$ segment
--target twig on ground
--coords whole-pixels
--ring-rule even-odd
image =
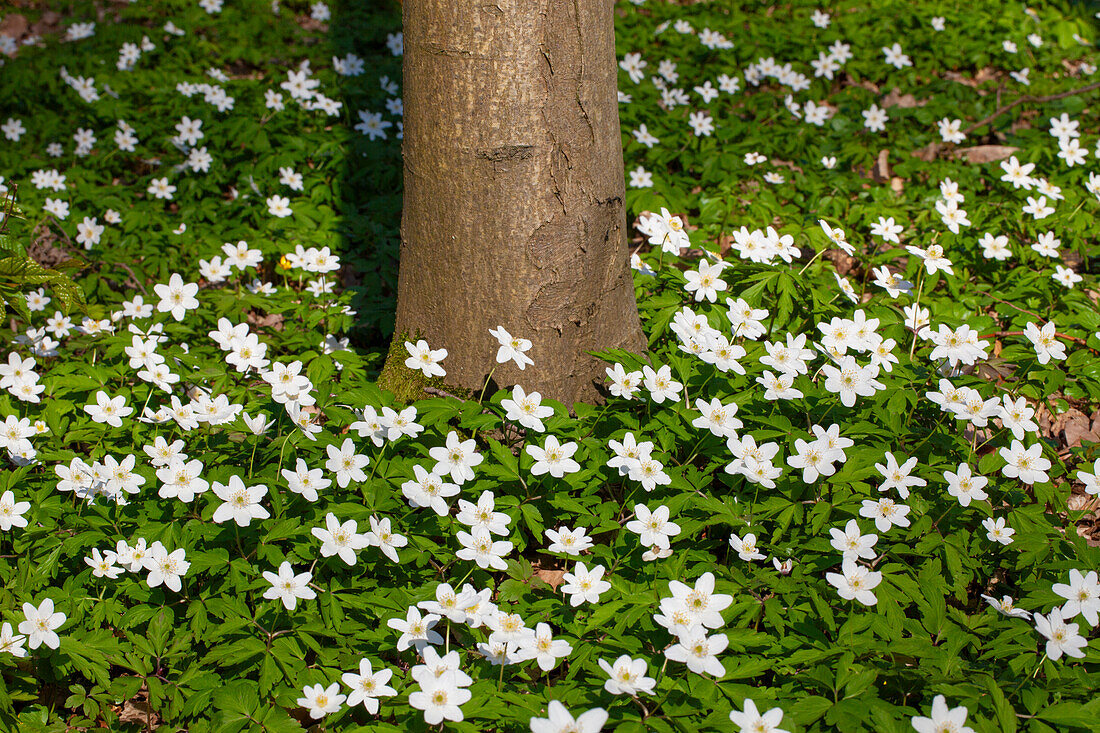
[[[992,114],[964,130],[962,134],[967,135],[989,123],[1001,115],[1021,104],[1028,103],[1044,103],[1054,101],[1079,94],[1083,94],[1096,89],[1100,89],[1100,82],[1096,82],[1083,87],[1052,95],[1042,96],[1025,95],[999,108]]]

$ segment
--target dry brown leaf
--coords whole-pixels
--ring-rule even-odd
[[[1093,530],[1093,525],[1089,522],[1083,522],[1076,525],[1077,534],[1081,537],[1085,538],[1086,542],[1091,546],[1095,546],[1100,545],[1100,543],[1095,543],[1091,538],[1091,534]]]
[[[889,156],[889,149],[882,149],[879,152],[872,170],[872,178],[875,182],[882,183],[890,180],[892,174],[888,158]]]
[[[835,249],[829,249],[823,254],[823,258],[832,261],[836,271],[842,278],[850,272],[858,265],[858,259],[845,253],[841,250]]]
[[[986,90],[978,89],[982,84],[996,77],[997,71],[991,67],[984,67],[977,72],[973,77],[970,77],[958,72],[952,71],[947,71],[944,75],[945,79],[966,85],[977,90],[979,94],[983,96],[989,92]]]
[[[780,167],[784,167],[799,173],[803,173],[803,169],[791,161],[776,159],[773,158],[768,161],[774,165]]]
[[[559,569],[538,569],[534,572],[536,576],[556,591],[558,586],[562,584],[565,570]]]
[[[936,159],[940,151],[943,147],[942,143],[933,142],[921,148],[911,152],[911,156],[917,158],[926,162],[930,162]]]
[[[1092,500],[1091,497],[1085,494],[1072,494],[1067,501],[1067,508],[1072,511],[1080,511],[1085,510]]]
[[[913,95],[909,93],[902,94],[896,86],[882,100],[882,107],[887,108],[891,107],[908,108],[922,107],[928,104],[928,99],[919,100]]]
[[[58,13],[52,10],[48,10],[43,12],[39,19],[31,27],[31,32],[35,35],[40,36],[59,32],[62,16]]]
[[[327,32],[328,28],[328,24],[326,22],[316,20],[310,16],[300,15],[296,17],[296,21],[303,30],[312,31]]]
[[[980,145],[954,150],[952,156],[956,158],[962,158],[971,163],[982,164],[1006,159],[1018,152],[1019,148],[1011,146],[995,145]]]
[[[880,87],[873,82],[867,79],[863,79],[858,82],[853,82],[849,76],[848,79],[848,85],[861,87],[870,91],[876,94],[880,93]]]
[[[718,239],[718,250],[720,254],[724,256],[730,249],[734,241],[733,236],[728,234],[721,234]]]
[[[0,33],[15,39],[19,39],[27,32],[28,26],[28,22],[25,16],[17,13],[13,13],[4,16],[0,24]]]
[[[122,709],[119,714],[119,719],[121,723],[137,723],[149,729],[155,728],[159,723],[159,716],[153,712],[147,702],[135,698],[134,700],[128,700],[123,703]]]
[[[904,189],[904,179],[895,176],[890,179],[890,186],[892,190],[896,193],[902,193]]]
[[[45,223],[34,229],[32,234],[34,238],[27,250],[29,256],[44,267],[51,268],[72,258],[68,252],[57,245],[59,238]]]
[[[1100,442],[1100,436],[1093,432],[1090,419],[1082,412],[1072,407],[1055,420],[1054,425],[1063,445],[1067,447],[1078,447],[1084,442]]]
[[[1000,382],[1011,379],[1017,365],[1011,362],[1005,361],[995,354],[991,357],[983,361],[977,363],[972,369],[971,373],[975,373],[980,377],[991,381]]]
[[[278,313],[272,314],[261,314],[251,310],[247,315],[247,320],[249,324],[259,327],[269,327],[276,331],[283,331],[284,316]]]

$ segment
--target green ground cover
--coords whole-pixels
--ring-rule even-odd
[[[14,199],[0,244],[0,294],[8,303],[7,352],[0,364],[0,445],[8,454],[0,485],[0,727],[16,730],[423,730],[440,723],[453,730],[1050,731],[1095,729],[1100,668],[1094,631],[1100,611],[1098,223],[1097,24],[1087,4],[909,2],[619,4],[620,97],[636,292],[651,350],[645,357],[609,351],[607,404],[566,406],[511,388],[475,401],[437,395],[405,406],[374,385],[392,330],[400,201],[400,10],[395,3],[146,2],[68,5],[58,14],[26,1],[0,16],[0,190]],[[408,345],[425,372],[446,371],[445,344]],[[540,358],[503,341],[484,361]]]

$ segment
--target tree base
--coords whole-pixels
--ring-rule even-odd
[[[408,368],[404,362],[409,356],[404,344],[408,342],[415,343],[420,336],[411,336],[407,332],[393,335],[381,372],[376,383],[381,390],[392,392],[400,403],[404,404],[438,395],[426,390],[430,389],[445,393],[463,400],[474,399],[472,391],[463,387],[447,384],[445,377],[426,377],[421,371]]]

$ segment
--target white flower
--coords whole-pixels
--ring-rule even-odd
[[[356,448],[351,438],[345,438],[344,442],[338,447],[334,445],[326,446],[326,451],[329,457],[325,465],[327,470],[334,473],[338,485],[344,489],[351,481],[361,482],[367,479],[366,473],[362,469],[369,464],[369,457],[356,453]]]
[[[671,477],[665,472],[662,463],[647,455],[640,457],[629,466],[628,477],[632,480],[640,482],[645,490],[649,492],[659,485],[670,485]]]
[[[401,486],[402,493],[414,508],[425,507],[430,507],[440,516],[446,516],[449,512],[449,507],[445,499],[459,493],[460,489],[456,484],[444,482],[441,476],[433,472],[429,472],[419,465],[413,465],[415,479],[404,482]]]
[[[1037,443],[1025,449],[1022,443],[1018,440],[1013,440],[1010,447],[998,449],[1000,456],[1006,461],[1006,465],[1002,468],[1002,473],[1009,478],[1017,478],[1026,484],[1044,483],[1049,480],[1046,472],[1051,466],[1051,462],[1042,456],[1042,443]]]
[[[757,547],[755,534],[748,533],[742,538],[735,534],[731,534],[729,541],[730,544],[742,560],[746,561],[761,560],[765,560],[767,556],[759,552]]]
[[[657,547],[667,550],[670,546],[670,538],[680,533],[681,529],[679,525],[669,520],[670,511],[667,506],[661,505],[651,512],[645,505],[637,504],[634,508],[635,519],[625,525],[626,529],[639,535],[639,542],[646,547]]]
[[[1027,204],[1022,209],[1023,213],[1031,214],[1035,220],[1043,219],[1054,213],[1055,209],[1053,206],[1046,206],[1047,196],[1040,196],[1038,197],[1027,197]]]
[[[973,729],[965,725],[967,714],[967,709],[964,705],[948,710],[944,695],[936,695],[932,703],[931,717],[914,716],[911,720],[912,727],[919,733],[974,733]]]
[[[856,520],[849,519],[843,531],[836,528],[830,528],[831,539],[830,543],[836,549],[842,552],[844,560],[848,558],[854,559],[859,558],[872,560],[877,556],[872,549],[877,542],[879,536],[872,534],[862,535]]]
[[[216,523],[223,523],[231,519],[239,526],[248,526],[252,519],[265,519],[270,517],[269,512],[260,505],[260,500],[267,494],[267,487],[263,485],[247,487],[239,476],[234,475],[230,477],[228,484],[224,485],[216,481],[211,484],[211,488],[215,495],[222,500],[223,504],[216,509],[211,519]]]
[[[628,172],[630,178],[628,185],[633,188],[651,188],[654,184],[651,172],[646,171],[643,167],[639,165],[634,169]]]
[[[378,697],[393,696],[397,694],[395,689],[387,685],[393,674],[390,669],[381,669],[374,673],[370,659],[364,658],[360,660],[358,673],[344,673],[341,677],[342,682],[352,690],[346,701],[348,705],[353,707],[361,703],[369,714],[377,714],[379,709]]]
[[[168,183],[167,177],[151,180],[147,189],[148,193],[158,199],[172,199],[177,187]]]
[[[199,286],[195,283],[185,283],[179,273],[173,273],[167,285],[158,283],[154,285],[154,291],[160,299],[157,308],[158,312],[170,313],[176,321],[181,321],[187,311],[199,307],[199,302],[195,297]]]
[[[181,577],[185,575],[190,566],[190,562],[185,559],[185,548],[179,548],[170,553],[158,540],[150,546],[143,560],[143,566],[148,572],[146,582],[150,588],[156,587],[163,584],[174,592],[178,592],[182,589]]]
[[[1052,660],[1059,660],[1063,654],[1071,657],[1080,658],[1085,656],[1084,648],[1089,644],[1086,639],[1078,633],[1079,625],[1075,623],[1071,624],[1065,623],[1061,609],[1055,608],[1046,616],[1036,613],[1033,618],[1037,631],[1047,639],[1045,651],[1047,656]],[[21,624],[20,631],[24,630]]]
[[[722,271],[728,264],[722,260],[711,264],[701,259],[698,270],[688,270],[683,273],[687,282],[683,289],[688,292],[694,292],[696,303],[705,299],[712,303],[716,302],[718,292],[727,290],[727,283],[719,277]]]
[[[481,494],[476,504],[460,499],[458,503],[459,511],[456,520],[471,527],[483,527],[494,534],[507,535],[510,518],[507,514],[495,511],[495,499],[493,491],[486,491]]]
[[[731,595],[714,593],[715,587],[715,578],[712,572],[706,572],[698,578],[693,587],[675,580],[669,582],[669,590],[674,595],[670,598],[662,598],[659,603],[663,617],[654,616],[654,619],[666,626],[674,633],[678,633],[667,622],[674,620],[682,614],[686,614],[687,628],[695,624],[711,629],[719,628],[724,624],[721,611],[729,607],[733,599]]]
[[[956,497],[962,506],[969,506],[972,500],[983,500],[989,497],[983,489],[988,483],[988,477],[973,475],[970,466],[964,463],[960,463],[956,472],[945,471],[943,475],[948,482],[948,492],[951,496]]]
[[[472,438],[465,441],[460,440],[457,433],[453,430],[448,433],[445,446],[432,447],[429,451],[429,456],[437,462],[432,472],[442,476],[449,473],[453,482],[460,486],[466,481],[474,479],[473,467],[480,465],[484,457],[476,451],[476,442]]]
[[[494,541],[490,532],[484,527],[480,526],[472,528],[471,532],[457,531],[457,538],[463,547],[455,553],[458,558],[464,560],[472,560],[483,569],[507,570],[507,564],[502,557],[511,552],[513,545],[511,541],[499,540]]]
[[[425,678],[420,681],[420,690],[409,693],[409,705],[424,712],[424,720],[429,725],[438,725],[445,719],[460,722],[465,718],[460,706],[471,700],[472,694],[468,690],[455,685],[454,675],[445,674],[439,677]]]
[[[613,396],[631,399],[641,384],[643,376],[641,371],[626,372],[621,364],[616,363],[613,367],[604,368],[606,373],[611,382],[609,390]]]
[[[1083,277],[1079,275],[1070,268],[1060,265],[1055,265],[1055,274],[1050,277],[1055,280],[1067,288],[1073,289],[1075,284],[1082,281]]]
[[[602,659],[598,660],[599,665],[608,675],[609,679],[605,682],[604,687],[610,694],[627,694],[635,697],[640,693],[653,694],[656,680],[646,676],[647,665],[644,659],[633,659],[627,655],[623,655],[616,659],[613,665]]]
[[[606,569],[603,565],[596,565],[589,570],[583,562],[576,562],[572,572],[563,573],[564,583],[561,587],[561,591],[569,595],[570,605],[576,607],[585,602],[598,604],[600,595],[611,588],[611,584],[602,579]]]
[[[35,649],[44,644],[51,649],[57,649],[61,643],[56,630],[65,623],[67,616],[61,612],[55,612],[53,599],[45,598],[37,608],[31,603],[22,603],[24,619],[18,626],[18,631],[27,637],[27,646],[31,649]],[[7,628],[10,636],[10,627]]]
[[[312,527],[311,534],[322,541],[320,551],[323,558],[337,555],[348,565],[354,565],[356,561],[356,552],[368,546],[369,542],[365,535],[357,533],[357,522],[353,519],[341,524],[334,514],[328,513],[325,518],[326,528]]]
[[[885,125],[889,120],[885,111],[877,106],[878,105],[873,103],[869,109],[862,111],[862,115],[865,119],[864,125],[870,132],[878,132],[885,129]]]
[[[988,539],[1006,545],[1013,543],[1012,536],[1016,530],[1006,526],[1006,520],[1002,517],[998,518],[987,518],[982,522],[982,526],[986,529]]]
[[[289,205],[289,198],[277,195],[266,198],[265,202],[268,208],[268,213],[278,218],[283,218],[291,216],[293,212]]]
[[[530,350],[532,344],[530,340],[512,336],[504,327],[500,326],[496,330],[490,329],[490,333],[498,340],[499,346],[496,356],[496,363],[502,363],[512,360],[519,369],[523,370],[526,366],[534,363],[532,359],[526,355],[526,351]]]
[[[316,598],[316,592],[308,586],[312,576],[310,572],[295,574],[290,563],[285,561],[280,566],[277,573],[262,571],[263,578],[273,586],[264,592],[264,598],[271,600],[279,599],[287,610],[294,610],[299,598],[308,600]]]
[[[94,422],[105,423],[114,427],[121,427],[123,418],[129,416],[134,412],[134,408],[126,406],[126,399],[122,395],[112,398],[102,391],[97,391],[96,396],[96,405],[85,405],[83,409],[89,414]]]
[[[415,606],[407,608],[406,618],[392,618],[387,621],[387,626],[402,633],[396,645],[397,651],[402,651],[413,645],[419,653],[426,646],[430,644],[438,644],[444,642],[443,637],[431,629],[440,621],[440,616],[433,614],[429,614],[422,616],[419,610]]]
[[[665,650],[664,654],[668,660],[685,663],[692,672],[698,674],[709,674],[717,678],[723,677],[726,671],[722,663],[717,659],[717,655],[726,649],[729,640],[725,634],[715,634],[708,637],[704,628],[696,627],[693,631],[680,635],[677,643]]]
[[[746,698],[743,704],[743,712],[734,710],[729,713],[730,720],[739,727],[739,733],[787,733],[789,732],[778,727],[782,720],[783,712],[779,707],[772,708],[761,715],[752,699]]]
[[[537,392],[526,393],[522,387],[518,384],[513,387],[512,398],[502,400],[501,405],[506,411],[506,419],[517,422],[525,428],[539,432],[545,432],[545,427],[541,420],[554,414],[553,407],[541,405],[541,394]]]
[[[377,546],[394,563],[400,562],[396,549],[407,545],[408,541],[406,537],[391,531],[391,522],[388,517],[379,519],[372,514],[369,519],[371,528],[365,535],[367,541],[369,545]]]
[[[892,488],[897,490],[902,499],[908,498],[910,487],[922,487],[928,484],[925,480],[915,476],[910,476],[910,473],[917,463],[917,457],[912,457],[899,465],[892,452],[886,452],[886,464],[875,464],[875,468],[882,474],[885,480],[878,489],[884,492]]]
[[[319,684],[303,687],[303,697],[296,700],[298,706],[307,709],[311,718],[319,719],[330,713],[338,712],[346,699],[345,695],[339,694],[339,683],[335,682],[326,688]]]
[[[1077,477],[1084,485],[1085,492],[1091,495],[1100,495],[1100,458],[1098,458],[1093,465],[1091,473],[1084,470],[1078,470]]]
[[[643,384],[650,392],[652,401],[661,405],[666,399],[673,400],[678,398],[679,393],[684,385],[672,379],[671,369],[667,364],[654,371],[650,366],[646,365],[642,368],[643,376]]]
[[[586,711],[575,718],[565,707],[562,703],[556,700],[551,700],[548,705],[547,718],[532,717],[529,722],[529,726],[532,733],[599,733],[607,722],[608,712],[602,708],[594,708]]]
[[[1049,321],[1040,328],[1035,323],[1029,322],[1025,325],[1024,334],[1032,344],[1035,350],[1039,364],[1046,364],[1052,360],[1062,360],[1066,358],[1065,345],[1057,338],[1055,322]]]
[[[1012,598],[1006,595],[1000,600],[990,596],[982,594],[982,598],[993,608],[1006,617],[1015,618],[1029,619],[1031,616],[1030,612],[1015,607]]]
[[[268,420],[264,413],[259,413],[254,417],[250,417],[247,412],[242,412],[242,419],[249,431],[258,436],[264,435],[274,424],[275,420]]]
[[[23,501],[19,502],[15,502],[14,493],[10,490],[5,490],[0,497],[0,530],[5,531],[9,531],[13,526],[21,528],[28,526],[28,520],[21,515],[27,512],[31,505],[30,502]]]
[[[445,376],[446,372],[439,363],[449,354],[446,349],[431,350],[425,340],[419,339],[415,345],[406,341],[404,345],[410,356],[404,362],[405,366],[410,369],[420,370],[428,378]]]
[[[21,634],[15,634],[10,623],[4,622],[0,628],[0,653],[8,653],[18,657],[27,657],[27,651],[22,647],[27,637]]]
[[[1100,610],[1100,585],[1096,571],[1090,571],[1083,575],[1080,570],[1074,568],[1069,571],[1070,584],[1054,584],[1052,588],[1053,592],[1068,600],[1061,608],[1063,617],[1068,620],[1074,618],[1078,615],[1082,615],[1091,626],[1097,626]]]
[[[580,470],[580,464],[571,458],[580,446],[575,442],[560,443],[555,435],[548,435],[542,448],[532,445],[526,446],[526,451],[535,461],[530,470],[532,475],[537,476],[547,473],[556,478],[561,478],[568,473],[574,473]]]
[[[559,659],[567,657],[572,652],[573,648],[566,640],[553,638],[551,629],[548,624],[539,622],[531,634],[530,630],[521,636],[519,643],[520,647],[520,655],[530,659],[535,659],[540,669],[546,672],[557,666]]]
[[[586,529],[582,527],[571,529],[567,527],[560,527],[556,530],[550,529],[545,530],[545,535],[552,542],[547,548],[547,552],[554,553],[562,553],[572,555],[577,555],[593,546],[593,542],[586,534]]]
[[[884,497],[877,500],[863,500],[860,516],[873,519],[879,532],[886,532],[893,526],[906,527],[910,526],[910,521],[906,516],[910,509],[908,505],[898,504],[892,499]]]
[[[117,557],[116,553],[109,550],[101,554],[99,548],[93,548],[91,556],[84,558],[86,564],[92,568],[92,573],[93,577],[105,577],[111,579],[117,578],[125,569],[115,565]]]
[[[848,600],[856,600],[865,605],[873,605],[877,604],[877,596],[871,591],[881,583],[882,573],[870,571],[866,568],[857,564],[852,557],[845,557],[842,562],[842,574],[830,573],[825,574],[827,581],[836,587],[841,598]]]

